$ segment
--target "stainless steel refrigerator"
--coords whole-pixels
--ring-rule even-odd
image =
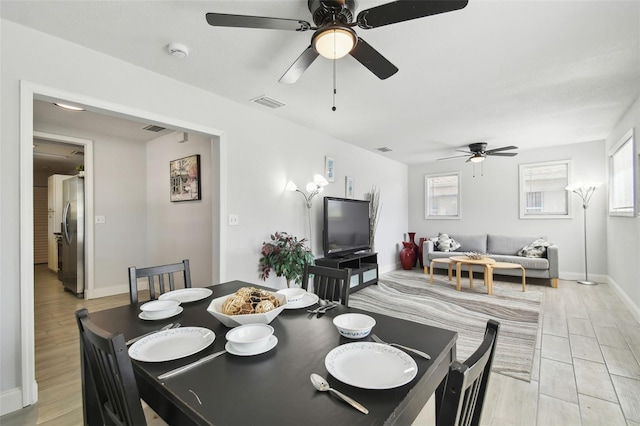
[[[84,177],[73,177],[63,181],[63,212],[61,228],[62,238],[62,272],[61,276],[64,288],[79,297],[83,297],[85,284],[84,275],[85,270],[84,266],[85,262],[84,245],[85,216],[84,211]]]

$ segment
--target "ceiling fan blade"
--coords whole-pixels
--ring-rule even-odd
[[[398,70],[398,68],[390,62],[383,56],[361,38],[358,36],[358,42],[349,54],[357,60],[379,78],[383,80],[395,74]]]
[[[306,31],[312,28],[310,23],[302,20],[278,18],[262,17],[240,15],[213,13],[206,13],[206,20],[211,26],[231,27],[269,29],[297,31]]]
[[[288,84],[292,84],[296,82],[319,55],[313,48],[312,46],[309,46],[296,60],[289,68],[279,80],[279,83]]]
[[[468,4],[468,0],[425,0],[421,1],[413,0],[399,0],[361,11],[357,16],[357,22],[358,26],[364,29],[368,29],[424,17],[437,14],[458,10],[463,8]]]
[[[486,152],[486,155],[497,156],[505,156],[512,157],[518,155],[518,153],[510,153],[492,152]]]
[[[514,146],[504,146],[506,147],[494,148],[496,149],[487,150],[486,153],[492,153],[501,151],[514,149],[518,149],[518,147]]]
[[[471,151],[459,149],[454,150],[457,152],[461,152],[469,154],[475,154]]]
[[[457,155],[459,156],[454,156],[441,158],[437,159],[437,161],[444,160],[452,159],[457,158],[467,157],[469,155]]]

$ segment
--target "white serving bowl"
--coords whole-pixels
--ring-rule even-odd
[[[342,336],[353,339],[359,339],[368,336],[376,323],[375,319],[367,315],[356,313],[348,313],[336,316],[333,320],[333,322]]]
[[[288,303],[292,303],[300,301],[307,293],[307,291],[301,288],[287,288],[276,291],[278,292],[276,293],[285,295]]]
[[[220,297],[212,300],[207,309],[207,311],[227,327],[235,327],[240,325],[256,323],[268,324],[280,314],[284,310],[287,300],[285,295],[271,292],[280,302],[280,307],[265,313],[233,315],[227,315],[222,312],[222,306],[228,297],[234,296],[233,294]]]
[[[180,305],[180,301],[174,300],[154,300],[143,304],[140,308],[145,314],[149,318],[158,318],[163,317],[175,311],[176,308]]]
[[[226,333],[226,340],[232,344],[234,348],[241,352],[252,352],[260,349],[267,345],[269,339],[275,330],[268,324],[245,324],[232,329]]]

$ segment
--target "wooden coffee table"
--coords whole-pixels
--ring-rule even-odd
[[[495,263],[488,264],[485,270],[485,279],[489,276],[488,283],[488,294],[492,294],[493,282],[493,269],[516,269],[520,268],[522,273],[522,284],[523,292],[526,291],[526,286],[525,269],[522,265],[513,263],[503,262],[493,262]],[[488,274],[486,273],[488,269]]]
[[[433,278],[434,264],[437,263],[443,263],[448,264],[448,278],[450,282],[452,279],[452,266],[454,262],[451,261],[450,258],[436,258],[431,261],[429,269],[430,269],[430,284],[433,284]]]
[[[473,288],[473,265],[482,265],[484,268],[484,283],[487,288],[488,294],[492,294],[492,290],[489,286],[489,279],[490,271],[487,266],[496,263],[494,259],[487,257],[480,259],[472,259],[466,256],[453,256],[449,258],[451,261],[456,263],[456,290],[461,291],[461,280],[460,280],[462,269],[462,265],[468,265],[470,288]]]

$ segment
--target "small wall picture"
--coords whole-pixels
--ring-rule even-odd
[[[176,160],[170,161],[170,201],[174,202],[201,200],[201,182],[200,155],[196,154]]]
[[[325,177],[327,181],[332,182],[334,181],[335,177],[335,161],[334,159],[329,157],[325,157]]]
[[[353,198],[354,196],[354,178],[352,177],[347,176],[345,179],[345,197],[348,198]]]

